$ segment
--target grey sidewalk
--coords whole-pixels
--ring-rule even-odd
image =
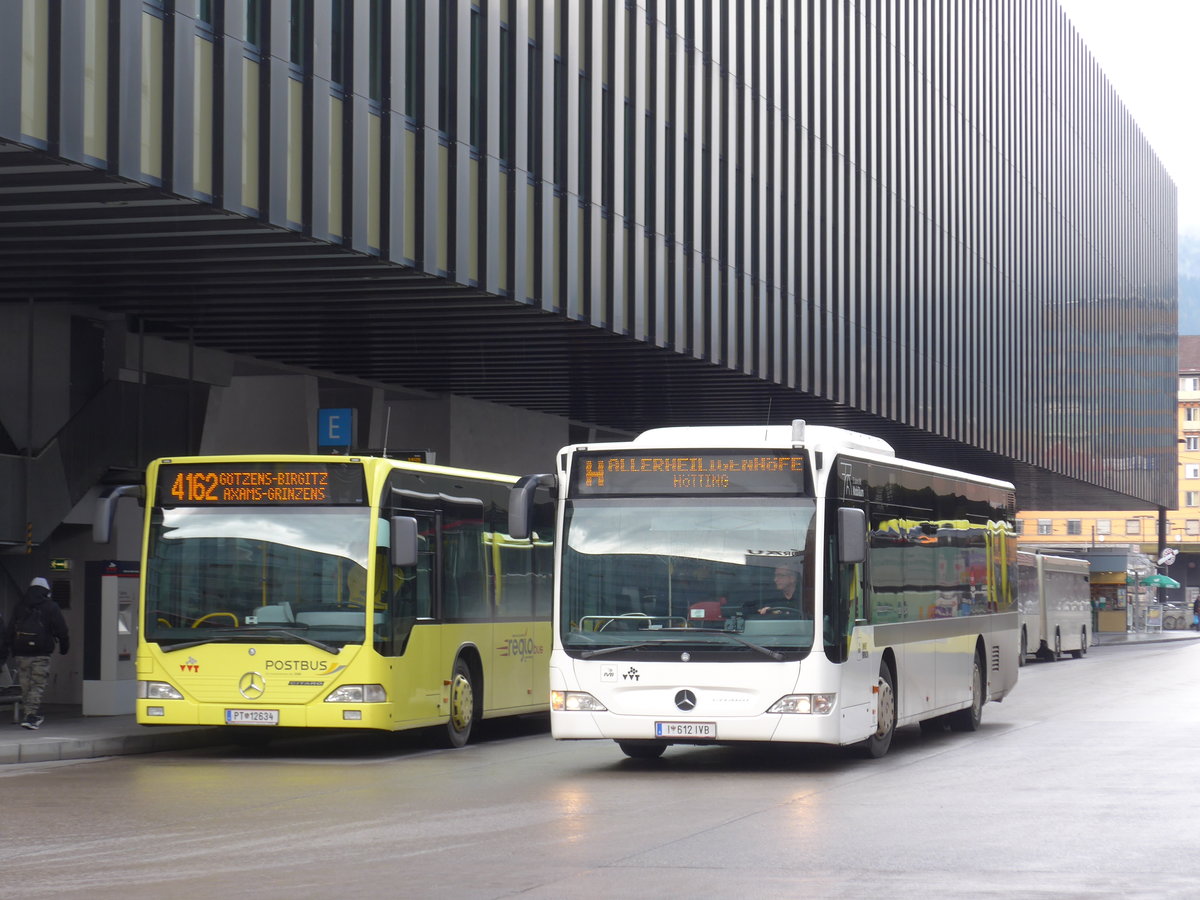
[[[229,736],[222,728],[201,726],[139,726],[132,715],[93,717],[84,717],[77,706],[49,706],[44,709],[46,720],[41,729],[33,732],[12,723],[11,710],[7,707],[0,708],[0,764],[48,762],[186,749],[230,743]],[[1125,644],[1200,640],[1200,631],[1168,631],[1159,633],[1097,634],[1092,649]]]
[[[0,709],[0,764],[45,762],[94,758],[184,749],[229,742],[220,728],[196,726],[175,726],[149,727],[137,725],[134,715],[108,716],[83,716],[79,706],[44,705],[42,711],[46,720],[39,730],[28,730],[13,723],[10,708]]]
[[[1167,631],[1124,633],[1098,633],[1093,635],[1093,646],[1120,645],[1132,643],[1156,643],[1195,640],[1200,640],[1200,632],[1187,630],[1171,630]]]

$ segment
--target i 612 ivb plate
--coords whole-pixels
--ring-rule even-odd
[[[677,737],[700,739],[715,739],[717,735],[715,722],[655,722],[656,737],[662,738]]]

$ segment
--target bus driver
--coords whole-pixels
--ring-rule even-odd
[[[747,613],[756,613],[760,615],[798,615],[804,618],[813,619],[811,600],[806,603],[798,594],[800,574],[795,566],[778,566],[774,573],[774,585],[780,595],[777,600],[760,608],[754,609],[752,603],[747,604]]]

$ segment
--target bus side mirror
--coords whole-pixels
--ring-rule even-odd
[[[410,567],[416,565],[418,552],[418,539],[417,520],[413,517],[398,516],[390,518],[390,534],[391,559],[392,565],[398,567]]]
[[[842,506],[838,511],[838,532],[839,562],[846,564],[864,563],[866,556],[866,518],[864,510]]]
[[[131,496],[143,501],[145,497],[145,489],[142,484],[119,486],[106,493],[98,499],[94,510],[93,525],[93,542],[100,544],[106,544],[110,541],[113,521],[115,514],[117,501],[125,496]]]
[[[553,487],[556,483],[556,478],[553,474],[523,475],[510,489],[508,535],[517,540],[527,540],[532,534],[533,509],[535,494],[538,487]]]

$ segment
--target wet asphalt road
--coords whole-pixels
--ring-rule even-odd
[[[780,747],[675,747],[656,763],[627,761],[612,743],[555,743],[540,719],[487,727],[482,741],[458,751],[436,749],[428,735],[306,739],[243,752],[220,748],[74,762],[9,765],[0,770],[0,897],[533,897],[1000,897],[1025,896],[1194,897],[1200,894],[1200,794],[1195,773],[1200,752],[1200,642],[1095,648],[1085,659],[1029,665],[1010,699],[985,707],[983,728],[975,734],[922,735],[916,727],[901,729],[887,758],[867,762],[831,749]]]

